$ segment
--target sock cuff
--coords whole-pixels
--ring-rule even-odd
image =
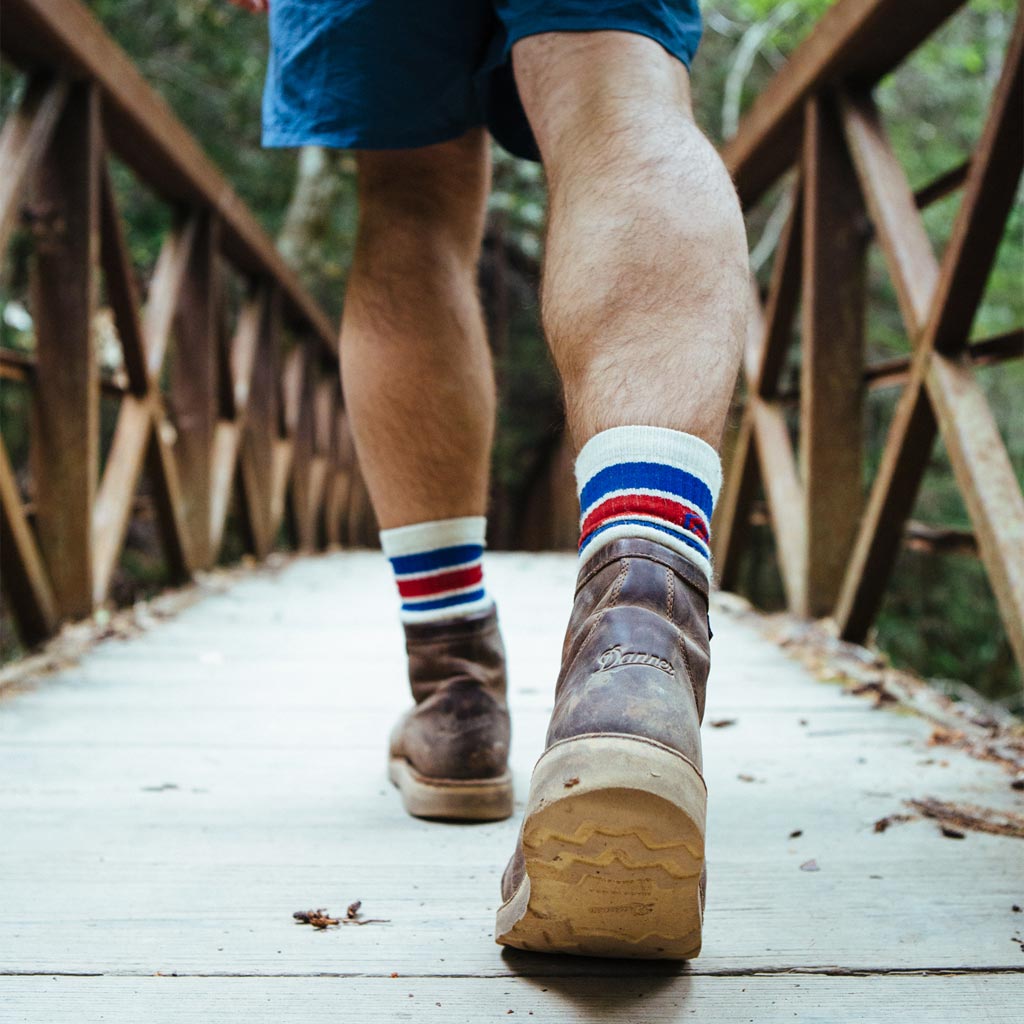
[[[722,481],[721,463],[717,451],[699,437],[667,428],[637,425],[611,428],[592,437],[580,452],[575,465],[580,507],[580,556],[584,561],[617,538],[642,537],[670,547],[696,564],[711,579],[710,522]]]
[[[430,550],[467,544],[485,546],[486,516],[467,516],[434,521],[428,521],[380,531],[380,541],[386,557],[391,558],[418,554]]]
[[[575,465],[577,492],[581,499],[585,486],[598,472],[611,466],[624,463],[647,462],[668,465],[699,477],[709,490],[712,504],[716,503],[722,482],[721,458],[712,446],[697,436],[669,428],[640,425],[625,425],[611,428],[594,435],[579,452]]]

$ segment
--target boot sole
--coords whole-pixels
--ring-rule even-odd
[[[526,870],[522,884],[497,913],[496,942],[528,951],[591,956],[662,959],[691,959],[700,954],[703,900],[700,882],[704,866],[706,787],[697,769],[680,754],[660,744],[635,737],[594,734],[558,742],[541,757],[534,771],[522,836]]]
[[[510,771],[498,777],[483,779],[437,779],[422,775],[405,758],[389,758],[388,778],[399,790],[406,810],[410,815],[424,818],[461,821],[489,821],[502,820],[511,816],[514,805],[512,779]]]

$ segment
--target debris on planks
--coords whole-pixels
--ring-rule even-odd
[[[330,926],[334,926],[340,923],[339,919],[330,917],[326,908],[319,908],[314,910],[298,911],[294,912],[292,916],[298,923],[311,925],[315,929],[323,930]]]
[[[891,825],[904,823],[909,821],[916,820],[917,816],[909,814],[891,814],[879,819],[874,823],[873,830],[876,833],[884,833]]]
[[[292,916],[299,924],[307,924],[319,930],[323,930],[329,927],[347,925],[363,925],[381,923],[390,923],[390,919],[363,918],[361,914],[362,900],[357,900],[348,905],[344,918],[332,918],[326,908],[294,912]]]
[[[1024,839],[1024,816],[1011,811],[999,810],[972,805],[951,803],[932,798],[911,799],[907,803],[923,816],[938,821],[943,830],[949,829],[954,832],[975,831]]]
[[[999,764],[1018,778],[1024,778],[1024,723],[963,684],[956,684],[954,696],[944,693],[911,673],[893,668],[879,652],[837,638],[834,625],[826,621],[806,622],[785,612],[756,619],[762,633],[785,650],[820,680],[840,684],[851,694],[871,698],[876,707],[898,705],[914,712],[934,723],[933,744],[954,746],[973,757]]]

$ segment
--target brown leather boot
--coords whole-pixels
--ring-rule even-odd
[[[689,959],[700,953],[703,908],[706,789],[701,773],[700,723],[703,716],[709,653],[706,577],[689,560],[654,542],[626,537],[611,543],[582,566],[565,644],[546,750],[535,767],[519,842],[502,880],[503,904],[497,914],[496,942],[528,950],[597,956]]]
[[[405,626],[409,674],[415,705],[398,721],[390,739],[389,778],[400,790],[407,812],[420,817],[460,820],[497,820],[509,817],[513,809],[512,779],[508,767],[510,728],[506,699],[505,655],[494,609],[466,618]]]

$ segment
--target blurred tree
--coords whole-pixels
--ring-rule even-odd
[[[324,150],[262,150],[260,144],[259,108],[267,46],[265,19],[241,12],[222,0],[92,0],[91,7],[219,165],[327,310],[339,313],[357,223],[353,160]],[[539,327],[537,284],[545,217],[544,177],[539,166],[513,159],[496,147],[494,181],[481,281],[492,329],[502,394],[495,459],[496,533],[497,544],[514,541],[514,515],[531,475],[560,427],[559,392]],[[977,137],[1018,5],[1012,0],[973,0],[881,85],[878,96],[895,147],[915,188],[965,159]],[[958,556],[938,557],[903,555],[878,627],[878,641],[893,657],[930,674],[960,676],[998,697],[1020,685],[982,570]],[[750,103],[828,8],[831,0],[705,0],[706,35],[692,71],[697,120],[717,142],[732,133]],[[980,338],[1024,323],[1024,203],[1018,202],[973,333]],[[128,221],[130,247],[141,278],[152,268],[169,212],[118,167],[114,177]],[[1024,366],[1018,363],[980,374],[1019,474],[1024,480],[1024,419],[1019,412]],[[874,359],[907,350],[890,283],[876,251],[870,262],[869,355]],[[914,516],[928,522],[966,527],[968,523],[941,445],[934,454]],[[775,189],[748,219],[755,268],[766,278],[786,209],[785,189]],[[895,399],[890,392],[873,395],[865,423],[870,434],[864,480],[874,471]],[[777,600],[777,581],[768,567],[769,541],[762,535],[748,578],[756,599]],[[954,195],[926,211],[926,226],[937,249],[947,240],[959,199]],[[0,325],[5,345],[27,338],[23,310],[15,300]],[[6,68],[0,81],[0,114],[18,99],[18,81]],[[19,286],[17,254],[8,260],[3,292],[16,299]],[[795,347],[788,374],[799,373]]]

